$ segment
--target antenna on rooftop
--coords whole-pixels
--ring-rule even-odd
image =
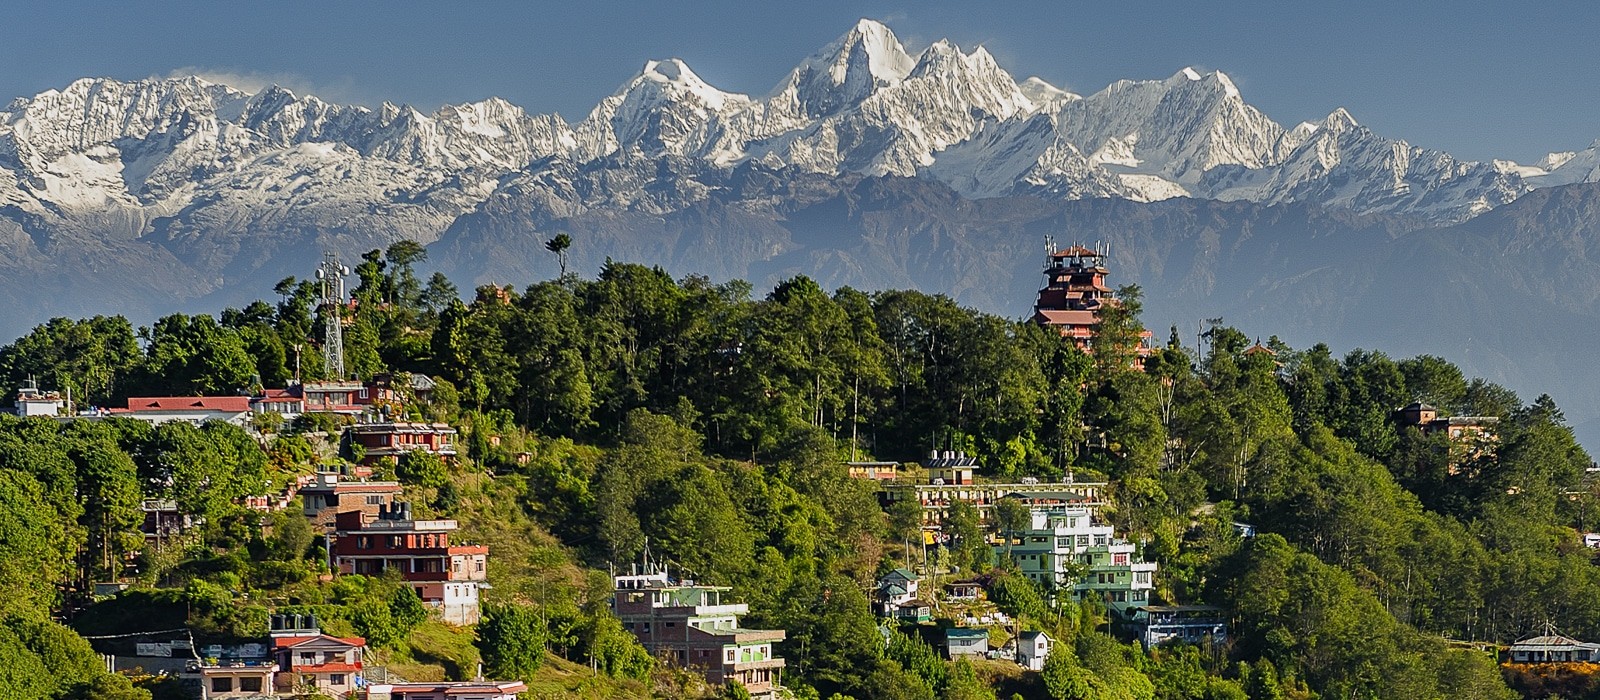
[[[327,251],[316,273],[321,289],[320,303],[326,311],[323,344],[323,350],[326,374],[333,380],[342,380],[346,378],[342,338],[342,316],[345,294],[344,277],[349,274],[349,268],[341,264],[333,251]]]

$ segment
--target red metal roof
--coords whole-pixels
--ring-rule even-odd
[[[185,411],[204,410],[228,412],[246,412],[250,410],[250,396],[202,396],[200,397],[130,397],[127,402],[126,412],[165,411]]]
[[[284,649],[296,647],[309,642],[318,641],[333,641],[354,647],[365,647],[365,638],[359,637],[341,638],[323,634],[318,635],[296,636],[276,637],[272,639],[274,649]]]

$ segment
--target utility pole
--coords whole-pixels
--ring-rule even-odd
[[[344,277],[350,273],[349,268],[340,263],[335,253],[329,250],[315,273],[320,283],[321,295],[319,302],[325,312],[325,322],[323,348],[326,375],[334,381],[346,379],[342,338],[342,314],[345,303]]]

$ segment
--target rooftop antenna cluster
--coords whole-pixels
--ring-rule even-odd
[[[344,277],[350,273],[349,268],[341,263],[334,252],[327,251],[315,274],[319,281],[321,296],[319,303],[325,310],[323,349],[326,374],[330,379],[341,380],[346,378],[342,337],[343,312],[345,295]]]

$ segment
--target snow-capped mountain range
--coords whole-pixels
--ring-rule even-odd
[[[187,238],[235,236],[263,224],[363,231],[376,240],[403,237],[429,242],[496,191],[506,176],[603,161],[640,166],[668,157],[714,170],[752,161],[770,169],[932,178],[971,198],[1024,194],[1058,198],[1115,197],[1148,202],[1179,196],[1264,203],[1308,202],[1357,212],[1406,214],[1441,223],[1465,220],[1541,186],[1600,180],[1600,143],[1576,154],[1554,154],[1539,165],[1471,162],[1375,134],[1340,109],[1319,122],[1284,128],[1247,103],[1226,74],[1183,69],[1165,80],[1119,81],[1090,96],[1074,95],[1033,77],[1019,83],[981,47],[967,51],[941,40],[913,56],[882,23],[864,19],[837,40],[805,59],[765,97],[728,93],[709,85],[678,59],[654,61],[574,125],[555,115],[531,114],[498,98],[440,109],[432,114],[386,103],[378,108],[338,105],[275,87],[253,94],[196,78],[132,81],[88,78],[11,104],[0,116],[0,208],[31,229],[67,229],[122,238],[156,237],[180,247]],[[609,204],[630,206],[645,192],[611,191]],[[679,208],[697,197],[689,187],[682,202],[653,198],[652,207]]]

